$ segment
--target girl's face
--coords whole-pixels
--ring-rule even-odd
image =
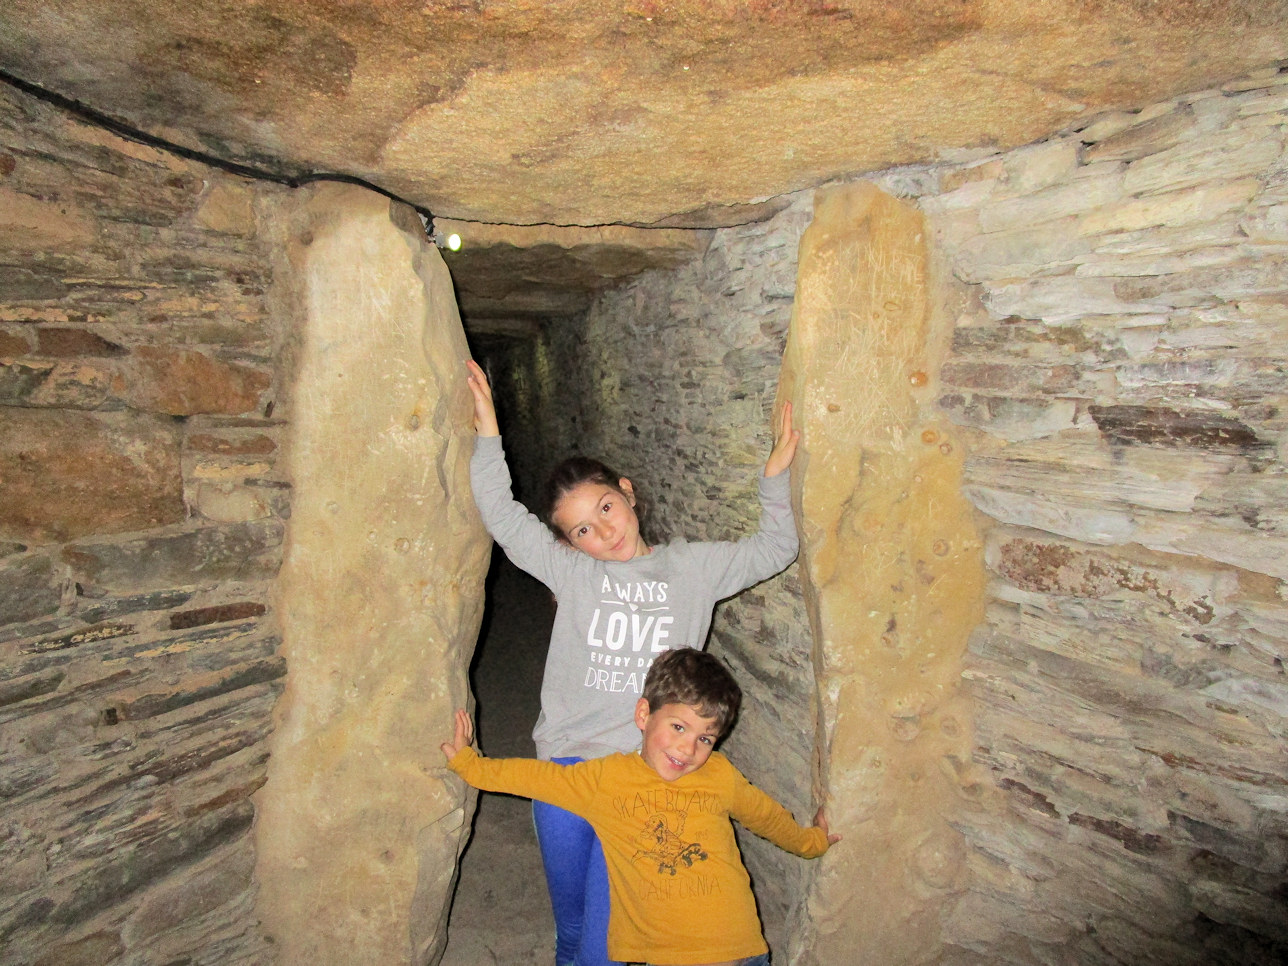
[[[564,539],[575,548],[599,560],[624,562],[649,551],[639,533],[639,523],[634,508],[635,501],[630,481],[622,477],[617,487],[595,482],[583,483],[564,493],[556,505],[551,517]]]

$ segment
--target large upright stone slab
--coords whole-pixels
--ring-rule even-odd
[[[474,802],[446,770],[438,744],[450,734],[453,709],[467,704],[467,669],[478,632],[490,542],[477,517],[469,490],[468,461],[473,445],[472,404],[464,380],[466,347],[447,270],[412,211],[357,187],[329,185],[303,192],[287,244],[302,314],[288,456],[295,493],[280,588],[287,676],[265,789],[258,796],[257,836],[260,914],[284,964],[422,964],[438,961],[453,875]]]
[[[854,184],[820,195],[800,249],[797,295],[781,376],[779,404],[791,399],[804,440],[793,471],[793,492],[802,531],[801,576],[815,642],[818,784],[834,829],[845,839],[811,870],[790,958],[793,964],[879,963],[888,966],[923,962],[938,946],[945,899],[963,884],[964,848],[949,823],[970,756],[970,712],[957,686],[967,637],[981,616],[983,584],[981,552],[969,506],[960,493],[961,445],[947,426],[926,416],[941,343],[931,326],[925,234],[920,213],[868,184]]]

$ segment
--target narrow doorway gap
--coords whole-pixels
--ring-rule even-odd
[[[448,943],[440,966],[513,966],[554,961],[554,925],[532,822],[529,800],[481,792],[472,837],[459,863],[459,877],[448,922]],[[476,701],[477,744],[483,753],[495,757],[535,756],[531,734],[539,712],[539,691],[555,604],[546,587],[514,566],[495,548],[487,583],[487,608],[471,671],[471,685]]]

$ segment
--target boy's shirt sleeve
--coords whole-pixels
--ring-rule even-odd
[[[492,759],[480,755],[471,747],[465,747],[448,762],[449,767],[471,786],[487,791],[502,792],[542,801],[585,816],[599,783],[602,765],[599,759],[568,765],[526,758]]]
[[[829,846],[826,835],[820,827],[803,827],[796,822],[790,811],[748,781],[741,773],[734,769],[733,786],[730,813],[744,827],[785,850],[806,858],[815,858],[825,853]]]
[[[784,570],[797,557],[799,542],[791,503],[790,472],[786,470],[772,477],[758,476],[758,488],[761,507],[760,525],[757,533],[732,542],[714,542],[693,544],[695,551],[703,557],[701,569],[712,582],[715,600],[723,599],[768,578]]]
[[[513,497],[511,475],[506,463],[501,437],[475,437],[475,446],[470,465],[471,488],[475,502],[485,527],[515,565],[536,578],[558,594],[561,577],[569,567],[568,554],[576,552],[560,543],[541,520]]]

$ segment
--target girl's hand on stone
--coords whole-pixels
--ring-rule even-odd
[[[473,359],[466,362],[468,371],[467,381],[474,399],[475,423],[476,433],[481,436],[499,436],[499,429],[491,389],[483,369]]]
[[[820,828],[824,833],[829,845],[834,844],[842,839],[839,834],[829,833],[828,826],[823,807],[820,806],[814,819],[814,825]]]
[[[462,750],[472,744],[473,734],[473,728],[472,721],[468,713],[462,709],[458,709],[455,714],[455,727],[454,738],[452,742],[444,742],[439,746],[449,761],[453,758]]]
[[[764,471],[766,477],[775,476],[784,471],[791,465],[801,436],[800,431],[792,428],[792,402],[785,402],[779,416],[778,424],[775,428],[775,442]]]

